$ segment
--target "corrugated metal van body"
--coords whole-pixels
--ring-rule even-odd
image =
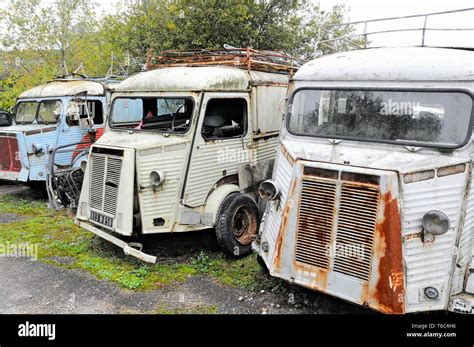
[[[137,182],[139,189],[139,201],[142,224],[142,231],[144,234],[160,232],[169,232],[173,227],[177,220],[177,214],[180,198],[181,189],[183,182],[185,167],[187,163],[185,158],[189,148],[189,142],[160,147],[150,150],[145,150],[137,151],[136,159],[137,175]],[[165,172],[166,176],[165,182],[154,191],[150,186],[150,173],[153,171]],[[163,219],[162,223],[157,224],[157,219]]]
[[[247,148],[250,141],[248,137],[242,139],[238,138],[236,139],[220,140],[209,142],[202,140],[193,152],[190,164],[190,168],[186,185],[186,192],[184,198],[184,203],[189,206],[194,207],[202,206],[205,202],[214,185],[222,178],[226,176],[236,175],[240,166],[250,161],[252,151]]]
[[[442,310],[447,307],[450,297],[451,278],[454,266],[458,237],[462,229],[462,214],[468,181],[467,169],[464,173],[449,175],[407,184],[403,182],[402,187],[403,216],[402,220],[404,241],[403,247],[405,264],[406,288],[406,311],[410,312],[434,310]],[[422,242],[422,221],[424,214],[431,210],[438,210],[447,214],[451,222],[450,230],[445,234],[437,236],[433,242]],[[438,300],[429,300],[424,295],[425,287],[435,287],[440,294]]]
[[[281,193],[278,199],[268,204],[260,231],[260,253],[273,275],[387,313],[402,313],[449,309],[462,312],[474,312],[473,248],[474,244],[474,190],[472,186],[472,138],[459,148],[449,150],[345,139],[328,139],[319,137],[291,135],[284,126],[281,135],[278,158],[273,175],[275,184]],[[441,90],[461,90],[472,96],[474,89],[474,63],[472,52],[459,50],[424,48],[392,48],[348,52],[322,57],[306,64],[298,71],[290,85],[290,94],[302,88],[331,89],[336,88],[361,89],[365,88],[406,90],[416,88],[427,92]],[[433,210],[442,212],[449,217],[449,227],[446,234],[427,237],[422,224],[425,214]],[[341,244],[346,246],[352,242],[372,248],[370,271],[367,263],[339,254]],[[354,189],[354,180],[365,180],[360,189]],[[359,174],[380,177],[379,182],[365,178]],[[426,289],[439,294],[429,298]]]
[[[51,127],[43,130],[39,133],[35,131],[28,132],[24,132],[26,143],[26,148],[28,155],[26,159],[29,164],[29,175],[28,180],[33,181],[45,181],[46,179],[48,162],[48,149],[52,149],[56,146],[58,135],[58,127]],[[33,148],[33,144],[41,146],[44,150],[39,154],[34,154]]]

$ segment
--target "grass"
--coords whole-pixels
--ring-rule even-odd
[[[224,285],[239,287],[251,290],[255,290],[270,281],[267,276],[263,275],[254,255],[238,260],[229,259],[219,253],[201,252],[187,259],[173,263],[158,263],[154,265],[147,265],[131,257],[120,257],[111,250],[114,246],[110,244],[98,242],[98,238],[91,233],[74,225],[74,216],[68,211],[62,211],[56,212],[48,209],[44,201],[33,201],[27,198],[22,198],[11,196],[2,196],[0,200],[0,213],[12,213],[20,216],[20,220],[5,224],[0,224],[0,245],[11,244],[23,244],[38,245],[38,259],[44,262],[71,269],[85,270],[99,279],[115,282],[120,286],[132,290],[147,290],[159,288],[185,281],[192,276],[201,275],[211,276]]]

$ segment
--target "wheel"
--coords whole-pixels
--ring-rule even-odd
[[[219,245],[227,255],[238,258],[243,257],[251,253],[251,244],[258,232],[259,218],[259,212],[258,207],[254,199],[250,196],[238,193],[233,193],[226,197],[222,203],[218,214],[218,218],[216,226],[216,234]]]

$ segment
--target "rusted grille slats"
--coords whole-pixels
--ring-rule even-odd
[[[334,259],[334,271],[358,278],[365,281],[369,280],[371,266],[373,241],[375,231],[380,194],[378,188],[374,186],[352,185],[343,181],[341,191],[341,196],[336,237],[336,241],[337,249],[346,249],[345,253],[336,252]],[[354,204],[355,199],[360,200]]]
[[[300,198],[295,260],[300,263],[338,272],[365,281],[369,279],[372,262],[372,251],[377,220],[380,193],[378,185],[356,183],[334,179],[324,179],[313,176],[304,176]]]
[[[335,182],[309,179],[303,181],[300,203],[296,250],[296,261],[325,269],[329,269],[329,259],[328,246],[331,242],[334,222],[334,213],[336,205],[336,186]]]

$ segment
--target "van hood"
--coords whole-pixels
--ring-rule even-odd
[[[286,150],[293,159],[298,159],[323,162],[360,167],[384,170],[396,171],[402,174],[414,172],[463,163],[470,161],[467,151],[458,150],[447,152],[442,152],[438,150],[426,148],[419,149],[415,152],[411,152],[404,145],[396,146],[378,143],[363,143],[343,141],[338,144],[332,144],[327,140],[318,139],[317,141],[283,140],[282,143]]]
[[[190,143],[189,137],[172,135],[166,137],[157,133],[151,133],[137,132],[129,133],[125,131],[114,131],[106,130],[99,140],[96,141],[95,145],[102,147],[112,146],[110,147],[133,149],[138,150],[142,150],[159,147]]]

